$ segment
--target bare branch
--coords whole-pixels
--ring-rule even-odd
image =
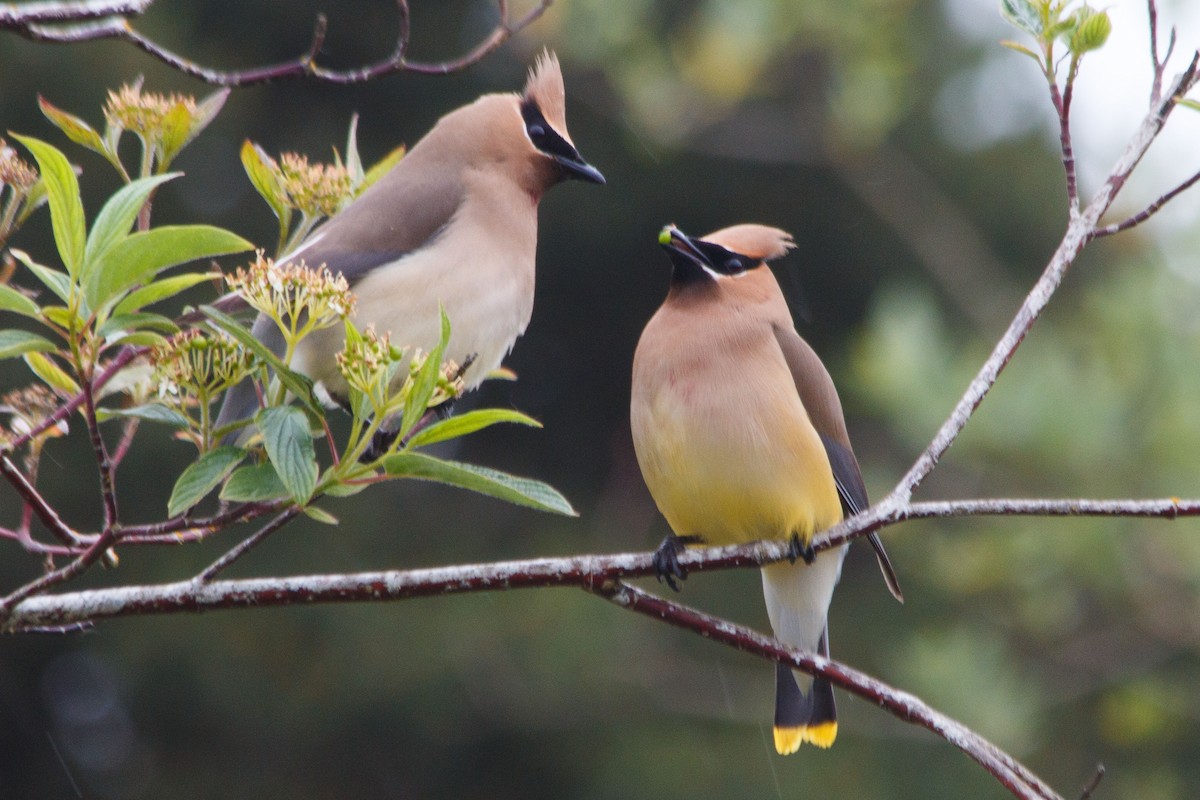
[[[156,0],[84,0],[73,2],[28,2],[19,4],[7,3],[0,6],[0,30],[11,30],[19,33],[29,25],[81,22],[115,16],[137,16],[145,12]]]
[[[78,533],[65,523],[55,509],[47,503],[40,493],[10,459],[8,454],[0,452],[0,473],[4,476],[52,534],[68,547],[77,547],[82,541]]]
[[[385,601],[454,594],[558,586],[592,586],[608,580],[655,575],[652,552],[518,560],[414,570],[209,581],[188,580],[176,583],[101,589],[28,598],[15,605],[9,618],[0,624],[0,633],[14,633],[29,627],[102,620],[111,617],[315,603]],[[1200,517],[1200,499],[1163,498],[1144,500],[1030,499],[982,499],[914,503],[901,506],[888,499],[834,527],[813,542],[816,551],[834,547],[896,523],[918,519],[989,515],[1092,516],[1160,518]],[[691,572],[759,566],[791,558],[788,542],[767,541],[744,545],[689,550],[678,557],[681,565]]]
[[[914,695],[898,690],[879,680],[846,665],[815,654],[787,648],[775,640],[744,627],[659,597],[618,581],[608,581],[586,586],[587,591],[598,595],[621,607],[700,634],[711,640],[769,660],[789,664],[809,674],[822,676],[835,685],[884,709],[901,720],[927,729],[957,747],[978,763],[1016,796],[1022,798],[1062,799],[1053,790],[1014,758],[967,727],[930,707]]]
[[[1072,215],[1065,234],[1042,275],[1029,293],[1004,334],[932,441],[892,492],[892,497],[906,502],[959,435],[1050,300],[1069,268],[1092,237],[1099,220],[1110,207],[1130,174],[1159,133],[1176,104],[1175,99],[1188,91],[1196,82],[1200,53],[1195,53],[1186,70],[1177,77],[1167,96],[1151,109],[1106,180],[1082,212]]]
[[[249,86],[286,79],[309,78],[329,84],[344,85],[366,82],[394,73],[446,74],[464,69],[482,60],[546,12],[554,0],[543,0],[521,17],[513,20],[506,0],[496,0],[499,19],[494,28],[466,53],[456,58],[438,62],[420,62],[407,60],[411,18],[406,0],[397,0],[398,18],[395,49],[387,58],[358,68],[341,70],[322,67],[315,60],[327,32],[327,19],[318,15],[309,48],[297,58],[271,65],[243,70],[220,70],[203,66],[163,47],[134,28],[128,18],[143,13],[154,0],[135,2],[97,2],[32,4],[47,7],[31,15],[22,14],[21,7],[0,15],[0,30],[8,30],[32,41],[55,44],[73,44],[104,39],[117,39],[131,44],[178,71],[210,84],[230,87]]]
[[[1200,179],[1200,172],[1197,172],[1185,181],[1163,195],[1149,205],[1142,211],[1120,222],[1095,229],[1092,233],[1092,238],[1099,238],[1119,233],[1132,228],[1146,221],[1172,199],[1192,186]]]

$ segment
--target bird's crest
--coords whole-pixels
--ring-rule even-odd
[[[704,235],[702,239],[719,245],[733,252],[749,257],[766,261],[782,257],[796,246],[790,233],[777,228],[756,224],[739,224]]]
[[[547,49],[540,54],[530,72],[523,96],[524,101],[535,103],[547,122],[567,141],[571,141],[566,129],[565,112],[565,90],[560,66],[556,55]]]

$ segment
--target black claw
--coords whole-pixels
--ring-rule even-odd
[[[660,583],[664,582],[675,592],[681,591],[676,579],[686,580],[688,571],[678,562],[678,556],[685,551],[688,544],[697,544],[702,542],[702,537],[693,535],[683,536],[678,536],[671,534],[664,539],[653,555],[653,563],[657,579]]]
[[[811,565],[815,559],[816,555],[815,549],[810,541],[806,544],[802,544],[800,536],[794,533],[789,542],[788,553],[789,562],[794,564],[799,556],[807,565]]]

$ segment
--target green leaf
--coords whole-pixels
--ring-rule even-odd
[[[395,166],[406,154],[406,147],[402,145],[397,147],[368,169],[361,183],[357,188],[357,194],[361,194]]]
[[[150,331],[140,330],[142,331],[128,331],[119,333],[113,336],[107,343],[111,345],[119,343],[125,345],[155,347],[165,344],[167,340],[164,336]]]
[[[323,491],[324,495],[331,497],[343,498],[353,496],[365,490],[369,484],[363,483],[334,483]]]
[[[1070,51],[1077,56],[1096,50],[1103,46],[1111,33],[1112,27],[1111,21],[1106,11],[1097,11],[1085,5],[1075,12],[1076,26],[1069,39],[1068,46]]]
[[[40,109],[50,122],[66,135],[69,140],[97,153],[107,156],[107,149],[98,132],[87,122],[76,116],[57,108],[39,94],[38,101]]]
[[[136,331],[150,330],[168,334],[173,334],[179,331],[179,326],[171,319],[162,315],[142,312],[114,316],[108,320],[98,329],[97,334],[100,338],[105,339],[121,334],[127,334]]]
[[[163,116],[161,131],[161,146],[159,162],[156,168],[160,170],[165,169],[174,158],[188,142],[192,119],[191,113],[183,102],[178,102]]]
[[[28,254],[21,250],[13,248],[9,252],[19,261],[23,264],[46,286],[63,302],[69,302],[71,282],[69,276],[65,273],[42,265],[32,260]]]
[[[1041,39],[1043,32],[1043,24],[1041,14],[1033,0],[1001,0],[1000,7],[1001,13],[1008,22],[1018,28],[1030,34],[1037,39]]]
[[[30,150],[37,161],[42,178],[46,183],[54,236],[59,255],[71,276],[77,276],[82,266],[86,239],[85,219],[78,182],[73,168],[63,153],[51,145],[34,138],[13,134],[14,138]]]
[[[515,476],[480,466],[438,459],[421,453],[406,452],[388,456],[382,461],[387,474],[392,476],[430,480],[467,489],[515,504],[569,516],[578,516],[572,506],[559,492],[543,482]]]
[[[104,420],[115,418],[133,418],[163,424],[182,429],[190,427],[191,421],[179,411],[157,403],[149,403],[135,407],[115,409],[109,408],[98,410],[97,414],[99,419]]]
[[[290,222],[291,211],[278,169],[271,158],[257,145],[247,139],[243,144],[240,154],[244,169],[253,186],[268,204],[285,229]]]
[[[247,455],[246,451],[236,447],[220,446],[206,453],[186,468],[176,483],[168,502],[168,515],[173,517],[194,506],[226,478]]]
[[[315,396],[311,379],[287,367],[280,358],[261,342],[248,330],[231,317],[211,306],[204,305],[199,308],[213,325],[226,332],[251,351],[262,361],[271,367],[285,388],[315,415],[321,415],[320,406]]]
[[[266,452],[287,491],[297,503],[306,503],[311,496],[318,478],[318,466],[307,418],[299,409],[289,406],[275,406],[263,410],[256,415],[255,423],[262,434]]]
[[[78,394],[81,390],[75,380],[52,360],[41,352],[34,351],[24,354],[24,360],[34,374],[49,386],[71,396]]]
[[[1007,48],[1030,57],[1040,64],[1041,62],[1041,57],[1027,47],[1011,40],[1002,40],[998,43]]]
[[[216,271],[207,273],[187,273],[154,281],[131,293],[118,304],[113,311],[114,315],[120,315],[137,311],[147,306],[152,305],[193,287],[221,276]]]
[[[5,284],[0,283],[0,311],[11,311],[32,318],[40,318],[40,308],[34,301],[15,289]]]
[[[0,359],[6,359],[32,352],[53,352],[58,349],[52,342],[35,334],[19,330],[0,330]]]
[[[312,506],[304,506],[303,513],[312,519],[323,524],[332,525],[336,526],[340,523],[337,518],[322,509]]]
[[[98,307],[115,295],[130,289],[166,268],[204,258],[250,250],[253,245],[243,238],[223,229],[205,225],[187,225],[183,226],[165,226],[133,234],[109,249],[95,266],[89,281],[85,286],[85,295],[93,308]]]
[[[447,440],[461,437],[498,423],[508,422],[541,428],[541,424],[536,420],[518,411],[509,409],[479,409],[446,419],[429,425],[411,437],[408,442],[408,448],[416,448]]]
[[[351,119],[347,136],[346,151],[346,169],[351,179],[352,187],[357,189],[365,176],[363,166],[357,144],[357,135],[358,113],[353,113]]]
[[[1200,111],[1200,101],[1184,98],[1176,100],[1177,104],[1191,109]]]
[[[289,495],[273,466],[269,462],[261,464],[249,465],[240,468],[233,473],[222,489],[219,496],[223,500],[231,502],[259,502],[277,499]]]
[[[135,180],[120,189],[108,200],[94,221],[86,242],[83,269],[80,275],[80,283],[87,283],[91,272],[109,249],[127,237],[140,211],[147,199],[157,186],[182,174],[172,173]]]
[[[403,412],[399,438],[404,438],[425,412],[441,371],[441,360],[450,335],[450,324],[444,308],[440,308],[441,328],[440,339],[437,345],[429,354],[415,377]]]

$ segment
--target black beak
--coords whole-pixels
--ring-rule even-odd
[[[563,155],[555,154],[550,157],[563,169],[567,178],[581,180],[601,185],[606,184],[606,180],[600,171],[586,162],[576,151],[569,155]]]
[[[710,261],[688,236],[673,225],[667,225],[660,232],[658,240],[666,252],[673,266],[672,281],[678,283],[686,283],[701,279],[712,280],[714,276]]]

